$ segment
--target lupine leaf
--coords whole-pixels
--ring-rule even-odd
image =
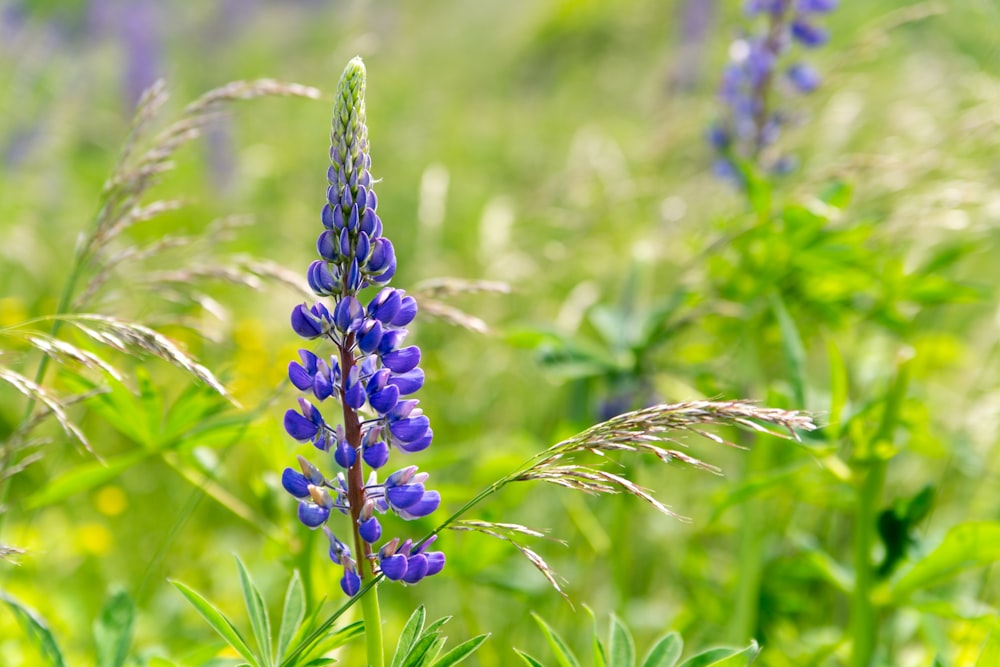
[[[358,620],[331,634],[314,639],[307,647],[297,643],[294,649],[290,650],[281,667],[290,667],[308,664],[310,660],[314,661],[319,659],[324,654],[345,644],[352,639],[364,633],[364,621]],[[302,628],[304,632],[309,628],[313,628],[316,612],[305,623]]]
[[[403,629],[399,637],[396,650],[393,659],[391,663],[391,667],[402,667],[404,661],[411,650],[422,630],[426,614],[424,607],[421,605],[414,610]]]
[[[680,634],[676,632],[671,632],[656,642],[642,663],[642,667],[674,667],[680,658],[683,650],[683,640]]]
[[[538,660],[526,653],[520,650],[521,649],[514,648],[515,653],[530,667],[545,667],[545,665]]]
[[[537,614],[532,612],[533,617],[539,625],[549,644],[555,654],[556,660],[561,667],[580,667],[579,661],[561,637]]]
[[[710,649],[689,658],[678,667],[744,667],[752,663],[759,652],[759,647],[756,642],[752,642],[749,646],[743,649],[722,647]]]
[[[590,616],[593,624],[592,637],[594,667],[607,667],[607,654],[603,644],[600,639],[595,616],[593,610],[588,606],[583,606]]]
[[[43,618],[30,608],[24,605],[20,601],[4,592],[0,592],[0,600],[4,601],[10,609],[21,626],[51,667],[65,667],[65,663],[59,646]]]
[[[109,598],[94,625],[93,631],[96,649],[98,667],[122,667],[127,658],[132,639],[135,610],[134,602],[126,592],[120,591]]]
[[[266,605],[260,592],[253,582],[241,559],[237,555],[236,560],[245,602],[251,622],[253,632],[258,648],[261,661],[267,667],[273,664],[270,623]]]
[[[306,613],[304,588],[298,570],[294,570],[286,592],[276,650],[275,662],[280,663],[292,639],[301,625]]]
[[[438,633],[424,633],[413,645],[402,663],[402,667],[418,667],[423,664],[429,653],[432,660],[434,656],[431,652],[438,639]]]
[[[486,633],[465,641],[452,649],[443,656],[433,663],[433,667],[450,667],[464,661],[467,657],[473,653],[490,637],[490,633]]]
[[[635,648],[633,639],[628,629],[621,620],[612,614],[611,619],[609,654],[610,660],[610,667],[634,667],[635,663]]]
[[[191,588],[178,581],[170,581],[174,586],[186,597],[203,617],[230,646],[253,665],[259,664],[240,632],[226,616],[211,603]]]
[[[421,633],[421,637],[425,636],[438,634],[441,627],[451,620],[451,616],[447,616],[436,620],[427,626],[427,628]]]

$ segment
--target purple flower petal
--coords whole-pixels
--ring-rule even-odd
[[[360,524],[359,529],[359,533],[362,538],[371,545],[380,539],[382,532],[381,526],[376,517],[372,517]]]
[[[418,367],[406,373],[394,374],[389,378],[388,383],[397,386],[401,395],[408,395],[417,392],[424,384],[424,371]]]
[[[326,522],[331,510],[311,502],[300,501],[297,514],[300,521],[309,528],[315,528]]]
[[[399,553],[380,559],[380,566],[381,570],[388,580],[398,581],[406,575],[407,570],[408,560],[406,556]]]
[[[425,435],[430,426],[428,417],[425,415],[418,415],[418,416],[400,420],[390,424],[390,431],[395,438],[403,442],[411,442],[421,438]]]
[[[389,455],[389,446],[383,441],[379,441],[371,445],[363,447],[362,459],[373,469],[379,469],[387,463]]]
[[[370,393],[368,400],[372,408],[380,414],[386,414],[396,406],[399,400],[399,388],[393,385],[387,385],[384,389]]]
[[[313,339],[318,337],[323,334],[323,329],[319,320],[306,308],[305,304],[300,304],[294,308],[291,314],[291,324],[293,331],[300,336],[307,339]]]
[[[303,366],[294,361],[289,363],[288,370],[289,379],[296,388],[303,391],[310,389],[313,385],[313,377]]]
[[[409,324],[416,316],[418,309],[416,300],[411,296],[406,296],[402,298],[399,310],[393,318],[391,324],[398,327],[403,327]]]
[[[443,568],[446,562],[445,553],[438,551],[433,552],[425,553],[426,559],[427,557],[428,567],[425,576],[431,576],[440,572]]]
[[[411,442],[406,443],[394,441],[394,445],[399,449],[407,453],[415,453],[423,450],[430,446],[433,439],[433,430],[428,428],[424,436]]]
[[[357,573],[352,570],[345,568],[345,572],[340,581],[341,588],[346,595],[353,596],[359,592],[361,584],[361,580]]]
[[[422,484],[409,484],[401,486],[386,487],[386,498],[391,508],[395,510],[401,510],[418,504],[423,498],[426,493]]]
[[[300,499],[309,497],[308,487],[311,483],[304,475],[290,468],[286,468],[282,474],[281,481],[283,488],[293,496]]]
[[[409,346],[383,355],[382,360],[383,365],[395,373],[406,373],[416,368],[420,361],[421,352],[418,346]]]
[[[375,296],[369,304],[367,309],[368,315],[386,324],[390,323],[392,319],[397,313],[401,304],[401,297],[397,289],[389,287],[385,287]]]
[[[284,422],[284,427],[287,433],[296,440],[300,442],[304,442],[313,439],[319,430],[319,426],[311,420],[304,417],[295,410],[290,409],[285,413]]]
[[[427,557],[423,554],[418,554],[407,558],[407,569],[402,579],[405,583],[413,584],[417,583],[426,576],[428,569]]]
[[[405,508],[402,508],[396,513],[402,518],[406,520],[412,520],[426,516],[432,513],[439,507],[441,499],[438,491],[427,491],[423,495],[419,502],[413,504]]]

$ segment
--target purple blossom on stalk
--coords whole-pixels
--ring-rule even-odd
[[[291,312],[291,327],[301,338],[332,344],[332,357],[304,349],[288,368],[289,380],[297,389],[311,396],[298,398],[298,409],[288,409],[283,420],[286,432],[296,441],[313,443],[337,471],[331,478],[303,457],[299,457],[299,471],[288,467],[282,474],[282,487],[299,502],[297,511],[300,522],[312,529],[321,528],[328,537],[330,559],[345,570],[340,585],[347,595],[356,595],[365,579],[380,573],[391,579],[413,584],[442,570],[446,558],[441,551],[427,551],[434,539],[416,545],[395,536],[379,549],[374,546],[384,535],[378,515],[393,514],[407,521],[427,516],[440,505],[440,493],[424,488],[429,475],[410,465],[390,473],[379,483],[377,471],[387,464],[392,449],[408,454],[428,448],[434,434],[414,395],[424,383],[419,347],[403,345],[408,325],[418,313],[415,299],[388,285],[397,268],[393,244],[384,236],[371,176],[365,109],[365,69],[359,57],[347,64],[338,86],[333,117],[326,201],[321,213],[322,230],[316,244],[319,259],[311,262],[306,275],[312,291],[329,301],[297,305]],[[338,538],[332,523],[347,515],[354,550]],[[338,418],[318,407],[331,398],[341,404]],[[362,293],[375,287],[379,290],[371,297]]]
[[[829,32],[817,23],[818,16],[836,9],[839,0],[747,0],[744,13],[756,24],[732,43],[729,50],[730,60],[723,72],[718,94],[725,110],[710,128],[707,139],[717,156],[712,171],[725,180],[741,182],[740,162],[749,162],[764,168],[773,173],[783,173],[792,162],[789,158],[768,150],[776,140],[782,127],[788,123],[792,116],[775,105],[775,87],[781,82],[787,90],[800,94],[813,93],[823,81],[817,70],[807,63],[788,56],[796,45],[805,48],[818,48],[829,40]]]

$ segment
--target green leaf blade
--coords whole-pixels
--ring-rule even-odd
[[[251,577],[238,555],[235,559],[238,567],[241,585],[247,610],[251,621],[251,626],[258,647],[260,659],[264,667],[271,667],[274,663],[272,652],[270,622],[266,605],[260,592],[253,582]]]
[[[286,591],[274,662],[280,664],[293,638],[301,626],[306,614],[305,590],[299,572],[294,570]]]
[[[671,632],[660,639],[656,642],[647,655],[642,663],[642,667],[674,667],[679,660],[683,650],[683,640],[680,634],[676,632]]]
[[[610,667],[635,667],[635,645],[630,632],[623,622],[612,613],[611,620],[609,649],[610,661]]]
[[[216,632],[235,650],[252,665],[256,666],[259,664],[256,657],[250,649],[246,641],[235,626],[222,612],[206,599],[187,585],[177,581],[170,582],[181,592]]]
[[[536,620],[554,653],[558,664],[562,667],[580,667],[579,661],[565,642],[538,614],[532,613],[532,617]]]

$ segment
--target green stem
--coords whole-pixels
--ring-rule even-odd
[[[892,454],[891,444],[908,388],[908,360],[899,364],[895,378],[887,390],[881,422],[870,440],[861,444],[857,453],[855,465],[858,481],[853,533],[853,558],[855,581],[851,602],[850,633],[852,638],[851,667],[870,667],[876,651],[879,621],[877,605],[873,599],[873,590],[877,583],[875,564],[872,559],[872,551],[882,490],[885,482],[887,466]]]
[[[378,597],[378,587],[374,585],[369,592],[361,597],[362,614],[364,622],[366,646],[368,661],[368,667],[384,667],[384,658],[382,628]]]
[[[760,602],[760,591],[764,567],[764,555],[763,551],[765,536],[770,532],[762,518],[767,515],[767,504],[765,500],[758,498],[749,501],[743,505],[740,528],[739,559],[739,576],[736,595],[735,608],[730,627],[731,637],[734,641],[744,642],[756,635]],[[750,448],[745,476],[749,480],[767,471],[771,465],[771,449],[765,442],[755,442]]]
[[[887,467],[885,461],[872,461],[867,465],[858,489],[853,537],[853,556],[855,575],[855,583],[851,604],[851,634],[853,641],[851,660],[851,667],[869,667],[874,656],[878,632],[877,610],[872,598],[872,591],[875,585],[875,566],[871,558],[879,502]]]

